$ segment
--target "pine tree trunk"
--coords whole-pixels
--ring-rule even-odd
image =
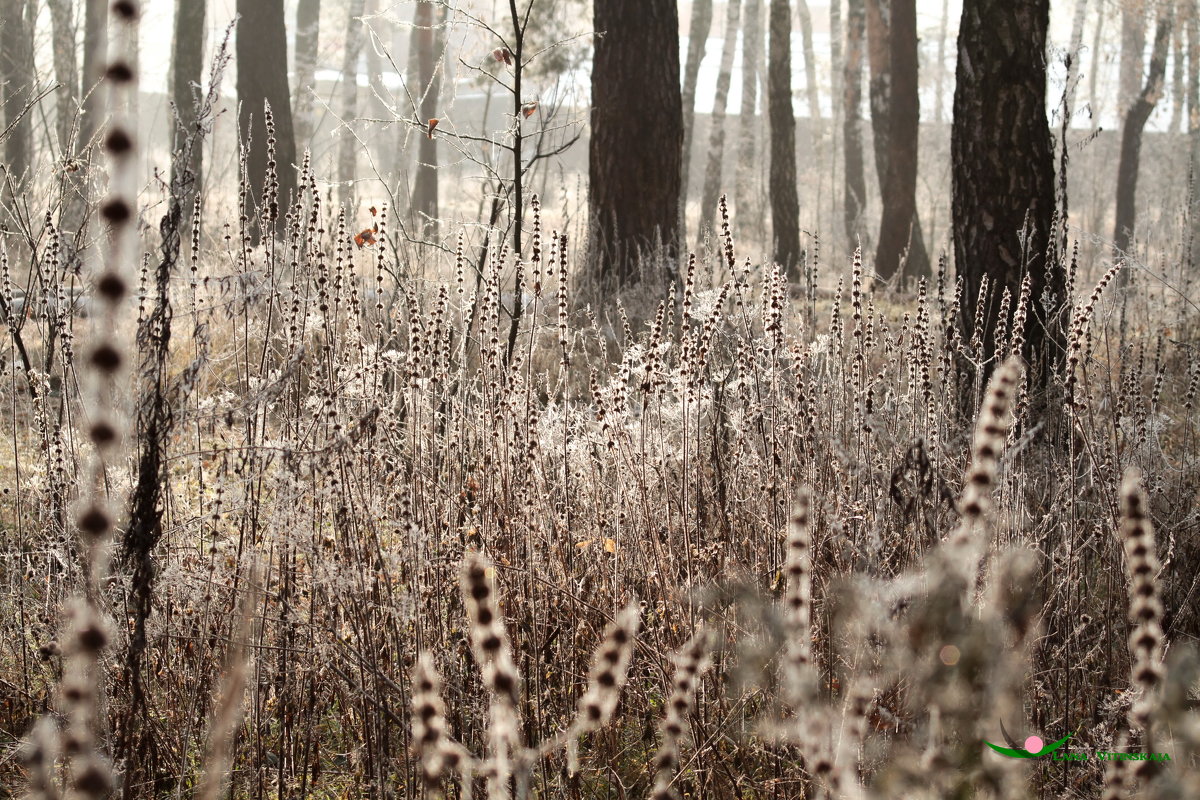
[[[865,233],[864,218],[867,200],[862,137],[861,116],[865,27],[865,11],[864,0],[848,0],[846,23],[846,45],[844,67],[844,113],[843,132],[845,159],[845,185],[844,218],[846,236],[852,248],[862,245]]]
[[[390,147],[395,154],[396,177],[392,183],[396,196],[396,214],[409,215],[412,201],[413,167],[414,162],[412,145],[421,133],[410,125],[396,125],[396,132]],[[416,55],[413,50],[415,36],[404,25],[396,25],[391,37],[391,60],[398,70],[402,70],[409,86],[415,86],[418,73],[416,66]],[[402,91],[399,97],[404,105],[402,115],[412,115],[415,119],[419,114],[419,108],[407,106],[409,96]]]
[[[589,149],[589,201],[593,234],[589,246],[589,271],[600,284],[623,287],[639,277],[639,257],[661,245],[669,262],[677,256],[679,243],[680,197],[684,116],[679,82],[678,15],[675,0],[595,0],[593,29],[604,34],[596,39],[591,80],[592,93],[591,134]],[[630,109],[653,109],[653,124]]]
[[[1196,18],[1200,12],[1196,0],[1189,0],[1186,19],[1188,70],[1187,126],[1190,149],[1190,167],[1189,240],[1188,244],[1189,266],[1194,270],[1200,259],[1197,249],[1200,245],[1200,21]]]
[[[1136,100],[1142,85],[1145,46],[1146,42],[1146,3],[1142,0],[1134,0],[1122,6],[1122,23],[1119,74],[1119,99],[1118,112],[1123,119]]]
[[[56,151],[64,161],[71,161],[79,154],[81,147],[76,128],[79,121],[79,84],[73,4],[68,0],[49,0],[48,5],[51,15],[55,77],[58,83],[56,107]],[[78,165],[72,164],[72,168],[64,171],[61,178],[62,200],[59,218],[59,229],[67,235],[78,233],[82,224],[86,205],[83,180],[86,171],[80,171]]]
[[[842,112],[841,105],[844,95],[842,84],[844,69],[843,38],[841,4],[841,0],[831,0],[829,16],[830,33],[831,77],[831,96],[832,116],[836,124]]]
[[[32,113],[26,113],[26,105],[31,99],[35,83],[32,44],[33,25],[29,13],[35,11],[33,0],[4,0],[2,7],[4,17],[3,24],[0,28],[0,76],[3,80],[2,97],[6,130],[4,149],[7,173],[13,191],[20,191],[28,180],[31,163],[31,147]],[[9,186],[6,180],[4,194],[9,200]]]
[[[1098,15],[1092,43],[1092,55],[1088,81],[1089,85],[1088,90],[1090,114],[1092,123],[1091,127],[1093,134],[1099,130],[1102,108],[1102,98],[1098,93],[1098,76],[1101,70],[1101,64],[1104,27],[1106,16],[1106,3],[1100,2],[1098,6]]]
[[[710,126],[710,137],[706,170],[702,196],[700,233],[712,227],[721,191],[722,172],[725,146],[725,124],[732,69],[740,18],[740,0],[728,0],[722,54]]]
[[[276,129],[276,170],[278,181],[278,212],[285,210],[294,198],[296,186],[295,168],[296,162],[295,142],[286,70],[281,67],[287,64],[287,43],[282,0],[238,0],[237,9],[239,15],[236,34],[237,90],[239,102],[239,129],[243,145],[247,147],[247,176],[253,201],[264,211],[271,212],[263,204],[268,165],[267,137],[264,119],[265,104],[270,106]],[[275,228],[281,232],[285,223],[285,213],[275,213]]]
[[[769,191],[772,209],[773,259],[784,268],[791,282],[799,282],[801,255],[799,236],[799,208],[796,173],[795,120],[792,105],[791,68],[791,20],[789,3],[785,0],[770,0],[768,84],[768,101],[770,132],[770,168]]]
[[[1173,30],[1172,39],[1173,44],[1172,51],[1173,67],[1171,97],[1172,95],[1172,110],[1167,132],[1174,134],[1180,132],[1184,107],[1187,91],[1187,84],[1185,73],[1184,41],[1185,37],[1183,26],[1176,25]]]
[[[901,273],[905,277],[929,276],[930,266],[919,227],[915,196],[918,172],[919,109],[918,78],[918,38],[915,0],[892,0],[892,13],[890,35],[890,54],[892,85],[887,152],[888,171],[882,189],[882,215],[875,269],[886,281]]]
[[[1049,21],[1049,0],[965,0],[960,25],[952,137],[953,226],[957,273],[963,284],[960,323],[966,342],[978,335],[982,343],[981,358],[993,356],[1000,299],[1005,287],[1016,298],[1025,273],[1030,276],[1033,300],[1026,328],[1025,359],[1043,364],[1030,379],[1034,386],[1047,379],[1058,348],[1043,345],[1060,337],[1058,315],[1048,316],[1040,301],[1047,289],[1060,303],[1064,293],[1064,275],[1057,258],[1047,265],[1045,258],[1051,246],[1055,196],[1053,149],[1046,108],[1046,40]],[[976,302],[985,276],[990,288],[984,300],[983,331],[975,331]],[[990,361],[982,367],[985,379],[994,365]],[[1021,241],[1028,222],[1027,240]]]
[[[85,0],[85,26],[82,65],[82,92],[78,139],[80,144],[79,151],[84,152],[90,144],[100,126],[103,113],[102,97],[98,89],[105,67],[107,55],[107,38],[108,0]]]
[[[372,127],[378,126],[383,134],[391,133],[391,117],[388,107],[388,91],[383,80],[383,71],[384,61],[380,53],[380,42],[381,38],[379,0],[367,0],[365,15],[371,20],[370,29],[364,28],[365,42],[365,60],[369,86],[369,116],[382,122],[374,122]],[[395,170],[397,161],[394,149],[395,138],[390,136],[373,139],[377,146],[371,154],[378,159],[376,166],[382,170],[381,178],[388,180],[390,170]]]
[[[297,150],[307,150],[310,146],[315,127],[313,94],[319,41],[320,0],[299,0],[296,12],[294,67],[295,76],[294,115]]]
[[[362,17],[364,12],[364,0],[349,0],[345,42],[342,53],[343,57],[340,84],[342,98],[339,145],[338,150],[338,171],[339,197],[342,204],[347,203],[353,195],[353,188],[356,175],[356,164],[359,145],[357,137],[359,59],[363,41]]]
[[[945,64],[946,56],[946,46],[949,24],[949,0],[943,0],[937,46],[937,55],[935,99],[935,120],[939,125],[945,122],[944,98],[945,90],[945,83],[947,72]]]
[[[867,0],[867,31],[869,75],[869,102],[872,126],[873,149],[875,158],[876,174],[881,191],[885,183],[888,170],[887,158],[888,154],[887,144],[890,127],[888,118],[891,102],[890,12],[891,0]]]
[[[437,118],[441,86],[441,71],[439,67],[442,44],[442,38],[436,25],[433,2],[422,0],[415,6],[414,21],[415,52],[418,68],[417,86],[420,93],[420,119],[427,127],[431,119]],[[435,238],[438,232],[439,202],[438,152],[436,134],[428,131],[419,138],[418,159],[412,194],[411,209],[415,228],[425,238]]]
[[[757,174],[755,167],[757,150],[756,145],[758,129],[758,87],[761,76],[758,65],[762,44],[762,0],[746,0],[743,27],[743,42],[741,66],[742,74],[742,89],[737,146],[735,194],[735,208],[739,229],[753,235],[762,233],[761,209],[754,186]]]
[[[1168,4],[1160,7],[1155,32],[1153,49],[1146,83],[1130,107],[1123,124],[1116,196],[1116,214],[1113,238],[1114,244],[1114,257],[1130,256],[1137,217],[1136,198],[1142,138],[1145,125],[1162,94],[1173,23],[1173,8]],[[1118,285],[1128,283],[1128,270],[1123,270],[1118,277]]]
[[[707,41],[711,28],[713,15],[712,0],[693,0],[688,36],[688,48],[684,71],[682,97],[683,117],[683,151],[680,204],[682,230],[686,231],[686,207],[692,157],[692,146],[695,122],[695,105],[699,68],[704,57]]]
[[[1067,56],[1069,60],[1066,80],[1065,111],[1068,120],[1073,120],[1074,100],[1077,88],[1073,77],[1079,73],[1079,62],[1082,57],[1082,39],[1088,4],[1088,0],[1076,0],[1075,12],[1073,18],[1069,48]]]
[[[839,167],[844,166],[844,160],[839,161],[841,141],[838,130],[844,130],[843,88],[844,68],[844,35],[842,17],[842,0],[831,0],[829,7],[831,123],[829,130],[830,153],[827,157],[824,151],[825,135],[823,125],[815,126],[813,156],[817,164],[827,163],[830,189],[828,193],[828,203],[821,203],[824,192],[824,174],[820,174],[818,181],[817,212],[817,225],[820,230],[829,230],[836,234],[836,223],[827,219],[824,213],[826,209],[835,220],[839,211],[844,209],[844,198],[840,196],[844,179],[839,173]],[[837,241],[836,235],[831,237],[832,243]]]
[[[805,71],[806,91],[811,123],[815,135],[817,121],[821,119],[821,114],[819,100],[819,82],[817,74],[814,48],[813,43],[813,29],[811,15],[806,0],[797,0],[797,15],[800,23]]]
[[[172,161],[171,187],[184,184],[189,192],[202,184],[202,139],[196,129],[198,105],[202,97],[202,76],[204,56],[205,18],[206,3],[177,0],[173,46],[172,83],[172,101],[175,106],[177,123],[174,130],[172,150],[177,152],[182,148],[191,146],[187,168],[191,175],[187,180],[175,173],[175,161]],[[186,219],[190,218],[194,203],[189,197],[180,197],[181,209]]]
[[[52,26],[53,60],[56,79],[58,83],[56,109],[56,129],[58,150],[65,157],[72,157],[76,149],[73,143],[73,130],[79,105],[79,82],[76,56],[73,5],[69,0],[48,0]]]

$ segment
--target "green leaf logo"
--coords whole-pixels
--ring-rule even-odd
[[[998,753],[1007,757],[1027,759],[1043,757],[1051,754],[1063,746],[1072,734],[1068,734],[1061,739],[1042,747],[1039,751],[1035,753],[1022,748],[1011,748],[999,746],[985,740],[984,743],[993,750]]]

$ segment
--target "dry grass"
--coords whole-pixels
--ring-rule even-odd
[[[1113,274],[1072,265],[1073,305],[1017,293],[1013,326],[990,354],[958,333],[959,291],[945,270],[910,295],[868,290],[869,265],[808,262],[805,286],[789,287],[775,269],[743,259],[725,223],[714,248],[689,260],[665,289],[659,278],[603,304],[575,269],[580,244],[536,227],[528,252],[517,256],[466,233],[455,254],[422,253],[423,265],[397,260],[383,209],[377,247],[361,249],[308,168],[279,233],[256,240],[253,209],[231,220],[207,219],[174,263],[156,234],[142,232],[136,252],[109,251],[113,270],[142,262],[141,293],[97,319],[63,302],[73,276],[53,229],[2,274],[10,334],[0,397],[8,446],[0,511],[0,784],[38,797],[122,795],[220,797],[563,797],[1191,797],[1200,795],[1195,661],[1200,435],[1195,408],[1200,372],[1196,308],[1166,282],[1107,288]],[[1028,383],[1021,359],[1026,318],[1053,313],[1068,335],[1046,384]],[[1070,738],[1077,761],[1004,759],[986,747],[1012,737]],[[94,354],[124,336],[136,369],[117,381]],[[106,451],[95,421],[125,415],[132,433]],[[1101,760],[1107,750],[1170,753],[1170,764]],[[116,532],[80,537],[95,509],[116,518]],[[528,295],[510,296],[519,262]]]

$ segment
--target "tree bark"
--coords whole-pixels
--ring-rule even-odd
[[[904,266],[903,276],[929,276],[930,267],[919,227],[915,195],[918,171],[919,110],[918,77],[918,41],[915,0],[892,0],[892,14],[889,39],[890,70],[892,85],[887,142],[887,172],[882,188],[882,215],[875,269],[886,280],[891,280]]]
[[[707,39],[710,33],[713,15],[712,0],[693,0],[688,36],[688,48],[684,71],[682,97],[683,115],[683,158],[682,165],[680,207],[681,215],[686,215],[687,196],[689,183],[695,120],[695,103],[699,68],[705,54]],[[681,231],[686,230],[686,218],[681,223]]]
[[[203,70],[206,3],[189,0],[177,0],[176,7],[172,77],[172,98],[176,112],[176,123],[173,139],[173,152],[191,146],[186,170],[192,175],[189,180],[175,173],[176,165],[173,158],[171,186],[187,184],[187,188],[199,187],[202,182],[202,140],[196,128],[198,105],[202,97],[202,74]],[[185,220],[189,219],[194,205],[188,198],[180,198],[181,208]]]
[[[756,154],[756,139],[758,131],[758,85],[761,78],[758,65],[762,42],[762,0],[747,0],[743,20],[742,77],[742,90],[736,163],[735,206],[739,229],[752,233],[761,233],[761,208],[753,188],[757,172],[755,168]]]
[[[1142,85],[1145,46],[1147,33],[1145,20],[1146,12],[1146,0],[1132,0],[1122,5],[1121,49],[1119,67],[1119,100],[1118,113],[1123,119],[1136,100]]]
[[[821,117],[819,98],[819,87],[813,42],[813,28],[811,16],[806,0],[797,0],[797,14],[801,28],[807,99],[809,108],[809,116],[813,123],[814,137],[816,128],[815,124]]]
[[[397,204],[396,213],[407,216],[410,212],[411,195],[410,188],[412,183],[414,158],[413,149],[410,145],[419,134],[418,130],[408,125],[398,124],[391,144],[395,157],[394,162],[397,174],[393,181],[393,186]],[[391,59],[397,70],[402,71],[408,81],[418,75],[413,51],[414,37],[408,29],[399,25],[394,26],[391,47]],[[402,91],[400,96],[403,102],[407,102],[407,95]],[[418,109],[414,107],[408,110],[415,116]]]
[[[710,136],[705,177],[702,196],[700,233],[712,227],[720,195],[725,144],[725,124],[732,69],[740,18],[740,0],[728,0],[722,54],[710,125]]]
[[[945,82],[947,72],[945,64],[946,52],[946,43],[948,35],[949,19],[949,0],[942,0],[941,22],[939,28],[937,47],[937,59],[935,91],[935,120],[939,125],[945,121],[944,104]]]
[[[846,21],[846,45],[844,67],[844,112],[843,131],[845,162],[845,182],[844,221],[846,235],[852,249],[862,244],[865,232],[864,217],[867,199],[862,137],[861,117],[865,23],[865,0],[848,0]]]
[[[299,0],[296,12],[294,67],[295,78],[294,109],[295,136],[297,147],[301,151],[309,149],[315,128],[313,92],[319,44],[320,0]]]
[[[438,117],[438,107],[441,91],[441,77],[440,62],[442,39],[434,12],[434,2],[422,0],[414,7],[414,48],[418,70],[419,104],[422,123],[428,126],[430,120]],[[418,139],[418,158],[410,206],[415,228],[423,238],[435,238],[438,232],[439,205],[438,151],[436,133],[428,131]]]
[[[888,116],[891,103],[891,81],[890,28],[891,0],[867,0],[867,28],[869,79],[869,103],[871,115],[873,146],[877,178],[882,191],[888,171],[887,157],[888,153],[887,142],[890,128]]]
[[[825,211],[836,217],[839,207],[844,209],[845,199],[841,195],[839,182],[845,182],[839,174],[839,166],[844,166],[844,159],[839,163],[840,147],[839,126],[844,126],[844,112],[843,108],[844,36],[842,16],[842,0],[831,0],[829,8],[831,124],[829,129],[830,153],[825,155],[825,139],[823,125],[813,126],[813,157],[817,164],[827,163],[830,185],[828,205],[822,201],[826,194],[824,190],[824,174],[819,174],[817,185],[817,206],[816,225],[819,230],[834,229],[835,222],[826,218]],[[830,239],[831,243],[838,242],[835,236]]]
[[[1188,43],[1188,80],[1187,125],[1190,149],[1190,170],[1189,236],[1188,247],[1189,265],[1193,270],[1199,261],[1197,249],[1200,244],[1200,168],[1200,22],[1197,18],[1200,11],[1196,0],[1189,0],[1186,27]]]
[[[1093,37],[1091,65],[1089,72],[1089,86],[1088,90],[1090,115],[1092,123],[1091,127],[1093,134],[1099,130],[1102,107],[1101,97],[1098,93],[1098,76],[1101,69],[1101,65],[1104,24],[1106,17],[1106,3],[1100,2],[1098,6],[1098,15]]]
[[[1173,62],[1171,95],[1172,97],[1171,116],[1167,131],[1173,134],[1180,132],[1187,91],[1187,83],[1185,73],[1185,35],[1183,26],[1175,25],[1172,35],[1172,58]]]
[[[792,104],[790,35],[791,31],[790,7],[787,0],[770,0],[768,84],[768,100],[770,131],[770,166],[769,193],[772,207],[773,259],[785,269],[790,281],[800,281],[801,250],[799,236],[799,208],[796,173],[795,120]]]
[[[365,44],[365,63],[368,76],[369,89],[368,112],[373,119],[386,121],[373,123],[380,126],[384,134],[391,133],[388,93],[383,76],[384,61],[381,56],[378,43],[382,38],[380,30],[376,26],[380,21],[380,11],[379,0],[367,0],[365,15],[371,20],[370,29],[364,28]],[[385,169],[397,170],[390,176],[395,178],[398,172],[396,155],[394,147],[395,136],[381,136],[374,139],[379,147],[373,153],[378,165]],[[385,172],[381,177],[387,179],[389,175]]]
[[[675,0],[593,0],[594,30],[601,34],[596,40],[591,81],[592,94],[591,135],[589,150],[589,196],[593,236],[589,246],[590,272],[603,283],[628,286],[638,275],[638,257],[661,244],[669,261],[677,255],[684,119],[679,80],[678,15]],[[654,109],[652,125],[637,109]]]
[[[1173,5],[1168,3],[1160,6],[1155,32],[1153,49],[1146,83],[1130,107],[1123,124],[1116,196],[1116,214],[1113,238],[1114,244],[1114,257],[1119,258],[1130,254],[1137,218],[1136,197],[1142,139],[1144,128],[1162,93],[1173,24]],[[1118,286],[1128,283],[1128,269],[1118,274]]]
[[[33,0],[3,0],[4,21],[0,29],[0,75],[3,79],[2,99],[7,136],[4,141],[6,167],[14,191],[20,191],[29,177],[31,150],[32,115],[23,111],[34,94],[35,80],[32,45],[33,25],[31,15],[36,11]],[[6,185],[5,197],[11,199]]]
[[[958,316],[967,342],[978,334],[983,346],[981,357],[992,357],[1000,300],[1005,287],[1016,298],[1025,273],[1030,277],[1032,293],[1023,354],[1028,362],[1043,364],[1030,379],[1033,384],[1046,380],[1059,348],[1049,347],[1048,340],[1059,341],[1059,314],[1042,306],[1044,292],[1061,304],[1065,285],[1061,263],[1056,257],[1046,264],[1051,245],[1055,195],[1053,149],[1046,108],[1046,41],[1049,18],[1049,0],[965,0],[960,25],[952,136],[953,226],[956,267],[964,288]],[[975,330],[975,305],[985,276],[989,283],[980,332]],[[985,379],[995,364],[984,362],[982,367]]]
[[[844,67],[842,17],[841,0],[831,0],[829,13],[831,69],[831,99],[832,115],[835,125],[840,117],[843,95],[842,82]]]
[[[295,143],[287,76],[287,45],[284,16],[283,0],[237,0],[238,19],[236,36],[237,90],[239,102],[239,128],[242,144],[247,150],[247,177],[253,202],[259,205],[260,213],[272,214],[277,231],[283,231],[285,214],[278,212],[287,208],[294,198],[296,187],[295,167],[296,161]],[[264,196],[269,165],[264,107],[269,104],[275,124],[275,168],[278,182],[277,207],[272,208],[272,198]]]
[[[73,4],[68,0],[47,0],[51,15],[54,71],[58,83],[56,109],[56,130],[59,150],[64,157],[72,157],[76,149],[72,136],[79,108],[79,83],[75,42],[75,30]]]
[[[1079,62],[1082,57],[1082,39],[1088,4],[1088,0],[1076,0],[1075,10],[1072,23],[1071,36],[1068,52],[1067,73],[1065,95],[1065,112],[1069,124],[1074,119],[1074,101],[1077,89],[1074,77],[1079,71]]]
[[[103,75],[107,57],[107,28],[108,0],[85,0],[85,26],[82,65],[82,94],[78,136],[80,153],[87,149],[100,126],[103,113],[102,97],[98,87]]]
[[[358,67],[363,41],[362,18],[364,11],[364,0],[349,0],[347,14],[346,37],[342,52],[343,58],[340,83],[341,93],[341,127],[338,152],[338,178],[340,203],[345,204],[352,197],[359,143],[355,135],[355,124],[358,114]]]
[[[69,0],[49,0],[48,5],[51,15],[55,77],[58,83],[56,109],[56,124],[57,150],[61,157],[70,167],[61,173],[60,183],[62,194],[61,208],[59,216],[59,229],[67,235],[76,234],[81,228],[85,214],[86,202],[84,178],[86,171],[81,171],[78,164],[73,163],[82,148],[77,129],[80,109],[79,100],[80,85],[76,49],[76,33],[73,5]]]

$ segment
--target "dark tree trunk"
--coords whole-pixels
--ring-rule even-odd
[[[877,179],[882,191],[888,171],[887,159],[888,151],[887,146],[891,100],[891,81],[890,28],[891,0],[867,0],[867,30],[869,74],[869,99]]]
[[[79,83],[75,42],[75,26],[72,0],[49,0],[48,5],[51,14],[53,47],[53,60],[56,78],[58,83],[56,109],[56,129],[59,150],[64,157],[73,157],[75,149],[72,140],[73,128],[77,120],[79,97]]]
[[[239,130],[242,144],[247,150],[247,176],[253,200],[263,213],[272,214],[278,231],[283,229],[285,215],[279,211],[286,208],[293,199],[296,187],[295,170],[296,160],[295,143],[287,76],[287,48],[283,0],[237,0],[238,17],[236,43],[237,69],[237,91],[239,102]],[[271,109],[275,126],[275,166],[278,182],[277,209],[269,208],[271,198],[264,198],[268,166],[267,134],[264,120],[267,103]]]
[[[350,0],[347,15],[346,37],[342,53],[343,57],[340,86],[342,95],[341,112],[341,124],[344,128],[339,139],[337,175],[340,201],[344,203],[352,196],[357,156],[359,146],[355,133],[355,122],[358,115],[358,67],[364,35],[361,19],[364,11],[364,0]]]
[[[1032,291],[1024,355],[1029,362],[1044,361],[1034,380],[1045,380],[1057,351],[1048,341],[1059,341],[1058,314],[1043,307],[1043,294],[1049,292],[1056,304],[1063,301],[1064,277],[1058,258],[1045,262],[1051,247],[1055,194],[1053,150],[1046,108],[1046,41],[1049,18],[1049,0],[965,0],[960,26],[952,137],[953,228],[957,272],[964,285],[959,319],[966,341],[975,336],[975,306],[985,275],[989,283],[979,335],[985,359],[994,353],[998,311],[1004,287],[1017,298],[1023,276],[1029,273]],[[982,367],[986,376],[994,365],[989,362]]]
[[[844,219],[846,235],[852,249],[862,243],[865,230],[863,222],[867,199],[861,121],[862,90],[865,24],[865,11],[864,0],[848,0],[846,26],[846,43],[843,86],[844,92],[844,112],[843,131],[845,158],[845,186]]]
[[[875,269],[886,281],[896,276],[903,263],[905,276],[927,276],[931,272],[918,221],[915,195],[918,171],[919,106],[918,83],[918,46],[915,0],[893,0],[889,38],[891,89],[887,143],[887,173],[882,185],[882,215]]]
[[[85,24],[82,66],[82,93],[78,135],[81,153],[88,147],[100,126],[103,113],[102,99],[97,88],[104,72],[107,56],[107,38],[108,0],[85,0]]]
[[[790,280],[797,283],[800,278],[799,202],[797,192],[795,121],[792,104],[790,35],[791,31],[790,5],[786,0],[770,0],[768,84],[768,110],[770,129],[770,167],[769,190],[772,212],[773,244],[773,259],[784,268]]]
[[[29,14],[35,11],[33,0],[3,0],[4,19],[0,31],[0,76],[3,80],[2,96],[6,131],[4,146],[6,165],[14,190],[19,191],[27,180],[30,162],[32,115],[24,112],[27,104],[32,98],[35,84],[32,44],[33,26]]]
[[[296,13],[294,65],[295,69],[294,111],[296,144],[299,151],[308,150],[315,129],[313,91],[319,42],[320,0],[299,0]]]
[[[760,76],[758,66],[759,57],[762,46],[762,0],[747,0],[743,20],[742,77],[742,92],[737,145],[735,201],[735,210],[740,231],[761,233],[761,206],[757,201],[753,187],[756,170],[756,138],[759,127],[757,107]]]
[[[683,156],[681,172],[680,216],[686,215],[686,208],[695,120],[695,103],[699,68],[704,56],[713,18],[712,0],[693,0],[692,13],[689,26],[687,55],[684,70],[682,95],[683,117]],[[686,229],[686,219],[681,219],[682,231]]]
[[[1173,23],[1173,8],[1168,4],[1160,8],[1156,28],[1153,49],[1146,83],[1130,107],[1123,126],[1118,171],[1115,226],[1113,236],[1115,257],[1122,257],[1130,252],[1136,223],[1136,198],[1141,146],[1144,128],[1163,90],[1167,60]],[[1118,275],[1118,283],[1123,284],[1128,281],[1128,270]]]
[[[638,275],[638,256],[661,243],[669,260],[678,253],[683,128],[683,109],[679,80],[678,20],[676,0],[594,0],[594,30],[601,34],[596,40],[591,82],[592,94],[591,133],[589,156],[589,200],[592,218],[593,239],[590,245],[590,265],[593,276],[623,286]],[[636,109],[653,109],[653,124],[649,124]]]
[[[1139,1],[1127,3],[1122,6],[1121,49],[1119,67],[1119,100],[1118,113],[1124,118],[1131,106],[1136,101],[1142,85],[1145,46],[1146,42],[1146,2]]]
[[[702,193],[700,234],[713,226],[720,195],[725,147],[725,128],[728,97],[731,81],[731,75],[740,17],[740,0],[728,0],[723,46],[719,73],[710,125],[710,136],[704,184]]]
[[[441,54],[441,36],[435,19],[434,3],[423,1],[416,4],[414,19],[414,47],[417,63],[421,121],[428,127],[430,120],[436,118],[441,88],[441,78],[438,64]],[[436,134],[429,130],[419,138],[418,158],[410,208],[417,231],[424,237],[436,237],[438,229],[439,204],[438,154]]]
[[[172,185],[187,189],[200,186],[202,181],[202,140],[196,128],[198,106],[203,94],[201,87],[202,83],[206,2],[194,0],[178,0],[176,7],[172,77],[172,99],[176,109],[177,121],[174,138],[173,150],[190,147],[186,170],[192,174],[189,180],[175,173],[176,161],[172,162]],[[193,205],[189,197],[180,197],[181,211],[186,219],[190,217]]]

